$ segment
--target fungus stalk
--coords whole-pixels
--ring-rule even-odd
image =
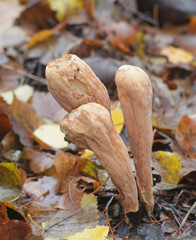
[[[125,120],[125,124],[127,132],[129,139],[131,150],[132,151],[137,175],[137,185],[139,190],[139,194],[141,199],[149,212],[152,212],[154,206],[153,191],[153,185],[151,167],[151,153],[153,136],[152,127],[152,89],[150,79],[144,71],[138,67],[133,66],[129,65],[124,65],[117,70],[115,81],[117,86],[118,94]]]
[[[96,155],[105,170],[107,171],[119,193],[116,197],[119,201],[123,207],[125,213],[132,212],[136,212],[138,209],[138,197],[136,184],[133,176],[128,153],[125,145],[121,138],[118,134],[112,121],[110,114],[106,108],[94,102],[82,105],[67,115],[61,122],[61,130],[65,133],[66,139],[74,143],[78,146],[82,148],[87,148],[93,151]]]

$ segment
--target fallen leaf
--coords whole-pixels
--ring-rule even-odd
[[[87,188],[91,187],[92,190],[94,190],[94,186],[99,186],[99,183],[95,180],[87,177],[81,176],[76,177],[74,178],[70,176],[67,176],[63,182],[64,184],[62,191],[63,189],[64,194],[62,195],[58,201],[54,206],[55,208],[64,209],[71,211],[71,210],[74,211],[78,208],[80,207],[80,203],[83,196],[84,192]]]
[[[78,158],[76,161],[77,166],[79,171],[84,175],[92,178],[97,180],[98,179],[96,166],[91,160],[82,158]]]
[[[23,102],[14,97],[14,101],[13,102],[9,107],[9,108],[16,119],[24,129],[30,132],[32,132],[42,124],[43,124],[43,120],[39,118],[32,106],[28,103]]]
[[[19,170],[14,163],[0,163],[0,200],[3,201],[13,201],[17,199],[21,196],[21,191],[23,186],[23,182],[21,178],[21,175]]]
[[[41,235],[41,233],[44,237],[44,239],[50,238],[53,239],[62,239],[66,237],[82,231],[86,228],[92,228],[97,226],[99,217],[98,213],[97,204],[97,197],[92,194],[84,194],[84,195],[80,201],[81,201],[79,208],[74,211],[70,210],[57,210],[49,208],[46,204],[42,205],[36,203],[32,203],[29,209],[29,213],[34,221],[45,229],[45,231],[37,228],[32,222],[30,224],[33,230],[34,234]]]
[[[25,239],[25,238],[28,234],[32,232],[31,228],[29,224],[25,222],[17,220],[10,220],[5,223],[7,224],[2,224],[0,227],[0,235],[3,240],[7,240],[14,239],[20,240]]]
[[[120,134],[124,126],[124,118],[121,110],[119,109],[121,108],[114,108],[116,109],[112,109],[111,112],[112,120],[118,133]]]
[[[68,113],[55,101],[50,92],[45,92],[35,91],[32,98],[32,105],[39,117],[40,116],[42,118],[47,118],[52,120],[56,122],[58,122],[63,119],[63,117]]]
[[[54,166],[55,166],[58,178],[58,184],[56,189],[57,193],[63,193],[65,188],[65,180],[67,183],[66,177],[67,179],[70,175],[74,175],[75,174],[73,170],[74,166],[75,159],[70,153],[60,152],[56,154],[54,160]]]
[[[36,129],[34,130],[33,134],[42,141],[51,147],[54,148],[60,149],[67,148],[69,144],[67,143],[69,142],[64,141],[64,132],[63,134],[60,130],[60,125],[56,123],[53,123],[49,124],[45,124],[41,125]]]
[[[94,152],[90,150],[86,149],[82,152],[81,156],[86,159],[88,159],[95,154],[94,153]]]
[[[25,182],[23,187],[25,191],[29,193],[31,196],[38,197],[43,194],[48,190],[49,190],[49,193],[40,199],[39,200],[38,202],[43,205],[50,209],[52,204],[53,204],[61,197],[57,195],[55,190],[57,185],[57,179],[51,176],[44,176],[44,177],[37,179],[27,179]]]
[[[23,102],[28,102],[28,101],[33,95],[34,88],[29,85],[21,85],[23,86],[19,86],[12,91],[8,91],[1,93],[1,95],[6,103],[10,105],[12,104],[14,99],[14,94],[17,98],[17,99]]]
[[[195,16],[191,16],[193,17],[190,17],[189,28],[190,28],[190,32],[192,33],[196,33],[196,17]]]
[[[53,31],[48,29],[44,30],[42,30],[34,34],[31,39],[28,43],[28,48],[31,48],[40,43],[45,41],[50,38],[53,34]]]
[[[185,115],[180,119],[176,132],[176,138],[181,144],[187,153],[190,158],[195,158],[196,160],[196,150],[195,152],[196,146],[196,115]]]
[[[0,202],[0,223],[5,222],[6,222],[10,219],[21,220],[21,221],[25,221],[25,216],[14,207],[11,203],[7,202]]]
[[[152,153],[153,159],[153,165],[156,170],[160,173],[161,177],[161,181],[163,182],[175,184],[178,184],[180,177],[181,165],[179,157],[175,154],[170,152],[159,151],[155,151],[157,152]]]
[[[54,155],[52,155],[52,154],[39,151],[31,149],[25,148],[24,150],[23,148],[22,157],[23,161],[26,160],[30,160],[30,167],[33,172],[37,174],[42,173],[53,166],[54,164],[54,159],[53,161]]]
[[[75,13],[77,10],[82,8],[83,6],[83,1],[81,0],[71,0],[73,1],[65,0],[49,0],[50,8],[54,11],[56,12],[56,17],[58,21],[62,21],[66,15]]]
[[[109,232],[109,227],[107,226],[95,226],[97,227],[90,229],[86,229],[86,227],[82,233],[77,233],[73,236],[66,237],[65,239],[70,240],[93,240],[91,239],[96,240],[105,240]]]
[[[22,146],[21,145],[19,141],[19,139],[17,135],[12,131],[11,131],[7,133],[2,140],[1,144],[2,150],[1,148],[2,153],[7,153],[9,151],[18,150],[16,149],[21,149]]]
[[[161,54],[167,57],[170,63],[177,64],[181,64],[190,63],[194,59],[193,55],[189,52],[186,51],[182,49],[171,46],[170,46],[168,47],[167,47],[161,50]]]

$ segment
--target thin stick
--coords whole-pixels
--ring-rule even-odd
[[[25,71],[20,69],[18,69],[15,67],[8,64],[5,64],[2,66],[1,67],[11,71],[15,71],[18,72],[18,73],[23,75],[27,77],[36,81],[38,81],[43,84],[46,85],[47,83],[45,78],[39,77]]]
[[[111,229],[114,230],[120,225],[120,224],[126,220],[126,217],[124,217],[116,226]]]
[[[27,216],[34,225],[40,229],[44,231],[46,230],[46,229],[38,225],[32,218],[30,214],[27,215]]]
[[[107,220],[110,231],[113,237],[113,240],[116,240],[115,236],[111,227],[111,225],[109,219],[108,210],[106,206],[105,211]]]
[[[39,199],[43,196],[47,195],[49,192],[49,190],[48,190],[36,198],[27,203],[20,207],[20,209],[21,209],[28,206],[29,205],[33,202],[38,200]]]
[[[196,200],[195,202],[185,216],[183,220],[180,225],[179,229],[183,229],[182,228],[187,220],[189,216],[194,209],[195,207],[196,209]]]
[[[103,183],[96,189],[92,192],[94,194],[98,192],[102,186],[104,186],[109,179],[111,177],[108,176],[104,182],[105,183]]]

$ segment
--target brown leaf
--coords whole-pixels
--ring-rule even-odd
[[[21,125],[23,128],[30,132],[32,132],[42,124],[43,124],[43,120],[39,118],[32,106],[28,103],[22,102],[15,97],[13,102],[10,106],[9,108],[16,119]]]
[[[11,131],[7,133],[4,137],[1,143],[2,147],[2,153],[6,153],[7,152],[10,150],[16,149],[20,149],[21,146],[20,145],[18,136],[12,131]]]
[[[195,158],[196,160],[196,150],[195,152],[196,144],[196,115],[186,115],[182,117],[179,122],[176,133],[176,138],[181,144],[189,156],[191,158]]]
[[[73,172],[74,167],[74,163],[75,159],[74,158],[71,154],[67,153],[60,152],[58,153],[57,153],[54,159],[54,164],[57,172],[58,178],[58,184],[56,190],[58,193],[62,193],[65,192],[66,184],[66,183],[70,181],[70,178],[67,177],[71,177],[69,176],[74,175],[74,170]]]
[[[30,160],[30,167],[33,172],[37,174],[40,173],[41,173],[50,168],[54,165],[54,159],[53,161],[54,156],[52,154],[39,151],[26,148],[24,149],[23,150],[23,159]]]
[[[5,223],[7,224],[2,224],[0,227],[0,235],[3,240],[11,240],[9,239],[16,240],[23,240],[27,235],[28,234],[32,232],[30,225],[28,223],[18,220],[10,220]]]
[[[79,208],[80,208],[80,203],[83,196],[84,192],[90,185],[93,190],[94,185],[95,181],[96,183],[97,181],[87,177],[79,176],[80,177],[76,177],[73,179],[69,179],[64,187],[64,193],[58,201],[54,206],[56,208],[65,209],[71,211],[73,211]]]
[[[4,117],[3,121],[4,125],[0,125],[1,127],[0,126],[1,131],[5,133],[5,130],[7,133],[7,130],[11,130],[11,126],[12,126],[12,130],[17,134],[19,135],[20,141],[24,146],[32,146],[29,135],[27,133],[21,125],[20,123],[13,114],[10,110],[7,104],[3,101],[1,97],[0,98],[0,109],[1,115],[2,113]],[[10,120],[9,121],[9,122],[6,121]],[[4,127],[6,128],[3,128]]]

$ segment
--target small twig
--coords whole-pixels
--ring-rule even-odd
[[[126,220],[126,217],[124,217],[116,226],[111,229],[114,230],[120,225],[120,224]]]
[[[25,76],[36,81],[38,81],[43,84],[46,85],[47,83],[45,78],[39,77],[25,71],[21,69],[17,69],[17,68],[8,64],[5,64],[1,66],[1,67],[11,71],[16,71],[16,72]]]
[[[105,183],[103,183],[96,189],[92,192],[93,194],[97,193],[100,189],[100,188],[104,186],[109,179],[111,177],[108,176],[104,182]]]
[[[32,218],[30,214],[27,215],[27,216],[34,225],[40,229],[44,231],[46,230],[46,229],[38,225]]]
[[[112,229],[109,219],[108,210],[108,208],[112,201],[114,197],[113,195],[112,197],[108,202],[105,208],[105,211],[108,224],[110,231],[113,237],[113,240],[116,240],[115,236]]]
[[[36,198],[27,203],[20,207],[20,209],[21,209],[28,206],[29,205],[33,202],[38,200],[39,199],[43,196],[47,195],[49,192],[49,190],[48,190]]]
[[[182,228],[187,220],[189,216],[194,209],[195,207],[196,209],[196,200],[195,202],[185,216],[182,222],[181,223],[179,228],[182,229]]]

